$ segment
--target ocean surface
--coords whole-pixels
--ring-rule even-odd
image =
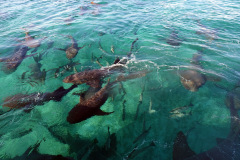
[[[0,65],[0,160],[17,159],[34,159],[59,155],[73,159],[100,159],[171,160],[173,156],[173,146],[178,132],[182,131],[185,135],[190,148],[197,154],[209,150],[217,145],[216,138],[227,138],[231,130],[231,121],[230,108],[226,106],[226,95],[235,90],[239,86],[240,66],[240,1],[234,0],[147,0],[131,0],[99,1],[61,0],[0,0],[0,56],[1,60]],[[89,87],[87,83],[79,85],[68,93],[59,101],[50,100],[38,105],[29,104],[21,107],[16,103],[11,108],[5,103],[14,101],[13,95],[30,95],[34,93],[40,94],[53,92],[60,87],[69,88],[72,84],[63,82],[64,78],[74,73],[112,66],[117,56],[121,59],[128,58],[123,71],[119,71],[102,78],[102,87],[106,85],[109,77],[111,82],[120,74],[130,75],[138,72],[146,74],[125,81],[119,82],[111,88],[107,101],[101,106],[101,110],[112,113],[108,115],[100,116],[95,115],[85,120],[75,124],[70,124],[67,120],[68,114],[72,108],[80,102],[79,93],[86,91]],[[26,32],[41,44],[36,48],[28,46],[27,55],[36,54],[33,56],[23,57],[21,63],[11,71],[6,68],[7,63],[12,64],[17,60],[6,62],[4,58],[13,56],[24,44]],[[205,82],[193,90],[183,86],[181,82],[182,73],[187,70],[196,71]],[[62,49],[72,46],[69,36],[73,37],[80,49],[75,57],[70,60]],[[235,91],[234,96],[239,97],[240,92]],[[233,104],[240,103],[238,99]]]

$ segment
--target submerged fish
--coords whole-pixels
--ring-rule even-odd
[[[207,79],[205,75],[195,70],[183,70],[185,71],[180,71],[179,73],[181,82],[184,87],[188,90],[189,90],[193,92],[198,91],[198,89],[206,83]]]
[[[194,92],[198,91],[198,89],[202,86],[208,81],[213,81],[217,82],[222,80],[218,77],[207,75],[203,74],[196,70],[181,70],[183,71],[179,71],[180,79],[182,84],[186,89],[191,91]],[[191,63],[197,69],[202,69],[202,65],[201,67],[199,60],[200,61],[202,57],[201,53],[202,55],[201,51],[198,51],[198,53],[193,55]]]
[[[218,38],[217,33],[217,32],[218,31],[214,30],[208,28],[204,25],[200,23],[200,20],[197,20],[198,25],[200,28],[200,30],[196,31],[196,34],[200,35],[204,35],[208,40],[213,41],[213,40]]]
[[[70,76],[67,77],[62,81],[66,83],[81,84],[86,83],[86,84],[91,86],[92,87],[97,88],[101,87],[101,80],[109,75],[114,73],[114,71],[123,69],[125,67],[122,65],[114,65],[100,69],[96,69],[90,70],[85,71],[70,75]]]
[[[142,148],[139,148],[139,146],[136,146],[128,155],[124,157],[125,160],[129,159],[133,159],[137,156],[143,152],[144,152],[149,149],[149,148],[154,147],[157,145],[152,141],[150,144]]]
[[[75,106],[68,114],[67,121],[71,124],[73,124],[78,123],[87,119],[93,116],[97,115],[101,116],[102,115],[108,115],[114,112],[105,112],[100,109],[101,106],[105,103],[108,98],[109,87],[111,86],[108,81],[108,83],[91,97],[87,99],[86,100],[84,95],[83,93],[80,97],[80,103]]]
[[[183,40],[179,38],[178,33],[176,30],[173,30],[170,35],[166,40],[167,43],[173,46],[180,46]]]
[[[41,41],[42,41],[47,38],[45,37],[41,39],[37,39],[39,40],[33,38],[26,29],[22,28],[25,32],[26,36],[25,34],[25,41],[22,42],[22,44],[29,47],[30,48],[36,48],[40,46],[41,45]]]
[[[5,65],[3,67],[3,71],[7,73],[10,73],[16,70],[17,68],[25,58],[30,57],[37,54],[37,53],[30,55],[26,55],[28,50],[28,47],[23,45],[19,46],[17,46],[13,54],[9,57],[5,58],[1,58],[0,61],[1,62],[5,62]]]
[[[89,97],[84,93],[83,92],[80,96],[80,103],[79,103],[70,111],[68,115],[67,120],[70,124],[73,124],[81,122],[96,115],[102,116],[103,115],[108,115],[114,112],[105,112],[100,109],[101,106],[107,101],[109,94],[109,93],[114,85],[118,82],[125,81],[131,79],[142,77],[146,75],[146,73],[144,74],[139,74],[135,75],[133,72],[133,75],[130,74],[124,77],[125,76],[121,75],[121,78],[116,78],[116,80],[110,83],[109,80],[111,79],[109,79],[107,84],[102,88],[96,92],[95,93],[95,94]]]
[[[112,46],[111,44],[111,52],[114,53],[115,53],[114,48],[113,44]]]
[[[100,6],[104,6],[108,4],[107,2],[102,2],[96,3],[92,1],[91,4],[93,5]]]
[[[173,118],[177,118],[175,119],[180,118],[190,115],[191,115],[192,109],[191,107],[194,105],[191,103],[190,104],[185,106],[176,108],[170,111],[170,117]]]
[[[33,93],[28,95],[26,94],[18,94],[5,98],[4,103],[1,105],[4,107],[8,107],[12,109],[24,108],[27,110],[31,110],[33,106],[38,105],[43,105],[45,101],[46,102],[47,102],[51,100],[57,101],[61,101],[61,100],[63,97],[64,96],[73,89],[77,87],[78,86],[74,85],[67,89],[63,89],[65,88],[61,87],[56,90],[52,92],[40,93]]]
[[[72,36],[68,35],[66,36],[71,39],[72,45],[69,47],[65,49],[56,48],[59,50],[65,51],[66,53],[67,58],[70,59],[74,58],[78,53],[78,51],[85,47],[86,46],[80,47],[79,48],[77,42]]]

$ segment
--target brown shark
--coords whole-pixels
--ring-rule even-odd
[[[65,51],[66,53],[67,58],[70,59],[74,58],[78,53],[79,50],[85,47],[86,46],[80,47],[79,48],[77,42],[72,36],[68,35],[66,36],[71,39],[72,45],[69,47],[65,49],[56,48],[59,50]]]
[[[62,81],[66,83],[80,84],[87,83],[85,84],[89,85],[94,88],[100,88],[101,86],[101,80],[106,77],[113,73],[115,72],[113,71],[121,71],[124,67],[124,66],[120,64],[115,64],[117,65],[114,65],[100,69],[96,69],[90,70],[85,71],[70,75],[70,76],[67,77]]]
[[[197,20],[198,25],[200,28],[200,30],[196,31],[196,34],[205,36],[208,40],[213,41],[214,39],[218,39],[217,32],[216,30],[210,29],[204,25],[202,24],[201,24],[200,20]]]
[[[53,92],[39,93],[25,94],[18,94],[5,98],[4,102],[2,105],[3,107],[7,107],[12,109],[25,108],[28,110],[28,109],[32,109],[33,106],[38,105],[43,105],[45,101],[46,102],[52,100],[57,101],[61,101],[62,98],[69,92],[78,86],[74,85],[67,89],[63,89],[65,88],[61,87],[54,91]]]
[[[116,80],[110,83],[108,79],[108,83],[102,88],[96,92],[94,93],[96,94],[92,95],[93,93],[87,95],[86,93],[81,94],[80,97],[80,103],[79,103],[70,111],[68,115],[67,120],[70,124],[73,124],[81,122],[96,115],[102,116],[103,115],[108,115],[114,112],[105,112],[100,109],[101,106],[107,101],[109,94],[109,93],[114,85],[119,82],[142,77],[146,75],[147,71],[138,71],[140,72],[130,74],[125,76],[124,75],[120,75],[118,79],[117,77]]]
[[[195,70],[183,70],[185,71],[181,71],[179,72],[180,76],[180,79],[182,84],[186,89],[191,91],[193,92],[198,91],[199,88],[205,84],[207,80],[205,75]]]
[[[20,65],[24,58],[30,57],[36,54],[37,54],[37,53],[30,55],[26,55],[28,50],[28,47],[23,45],[21,45],[16,47],[14,52],[10,57],[2,58],[1,57],[0,62],[5,62],[5,65],[3,67],[3,71],[7,73],[10,73],[16,70],[19,65]]]
[[[67,120],[70,124],[73,124],[78,123],[87,119],[95,115],[100,115],[98,116],[104,115],[108,115],[114,112],[105,112],[100,109],[101,106],[105,103],[108,98],[109,87],[112,86],[108,81],[108,83],[91,97],[85,100],[84,93],[80,96],[80,103],[79,103],[70,111],[68,115]]]
[[[45,37],[41,39],[36,39],[30,35],[28,31],[26,29],[22,28],[20,29],[24,30],[26,35],[25,36],[25,41],[21,42],[22,44],[23,45],[28,46],[30,48],[36,48],[40,46],[41,45],[41,41],[42,41],[47,38]]]
[[[198,91],[199,88],[205,84],[207,80],[218,81],[220,80],[216,78],[215,80],[213,77],[207,76],[203,74],[196,70],[181,70],[183,71],[179,71],[180,79],[180,80],[182,84],[186,89],[191,91],[194,92]],[[201,60],[202,56],[202,52],[200,51],[197,52],[199,53],[194,54],[192,58],[191,64],[198,69],[202,69],[202,67],[199,61]]]

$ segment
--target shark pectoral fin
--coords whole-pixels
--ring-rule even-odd
[[[27,55],[23,58],[26,58],[31,57],[37,54],[39,53],[33,53],[35,54]]]
[[[82,47],[78,47],[78,50],[80,50],[86,46],[84,44]]]
[[[33,48],[35,49],[30,52],[33,53],[37,51],[38,47],[35,47],[37,48]]]
[[[208,81],[218,82],[221,81],[221,78],[217,76],[213,76],[207,75],[206,77]]]
[[[221,143],[227,139],[224,138],[216,138],[217,145],[221,144]]]
[[[86,82],[87,85],[89,85],[94,88],[97,88],[101,87],[100,80],[101,79],[97,79],[90,81]]]
[[[67,50],[65,49],[57,48],[53,48],[56,50],[60,50],[65,52]]]
[[[177,136],[174,141],[173,150],[173,160],[183,160],[193,156],[196,155],[195,152],[192,151],[187,142],[186,136],[185,136],[182,131],[178,132]]]
[[[105,112],[100,109],[96,111],[95,115],[103,116],[104,115],[108,115],[114,112]]]
[[[33,108],[34,110],[34,106],[30,105],[28,105],[24,107],[23,111],[26,113],[30,113]]]

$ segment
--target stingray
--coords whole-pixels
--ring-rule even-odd
[[[59,50],[65,51],[66,53],[67,58],[70,59],[74,58],[78,53],[79,50],[85,47],[86,46],[80,47],[79,48],[77,42],[72,36],[68,35],[66,36],[71,39],[71,41],[72,45],[69,47],[64,48],[66,49],[56,48]]]
[[[228,138],[223,139],[219,138],[215,140],[217,140],[217,146],[214,147],[204,152],[197,154],[193,151],[192,151],[187,142],[187,140],[185,136],[181,131],[178,133],[173,146],[173,160],[236,160],[240,159],[240,122],[238,112],[235,108],[234,103],[233,96],[229,94],[229,107],[231,119],[231,126],[230,131],[227,137]]]

